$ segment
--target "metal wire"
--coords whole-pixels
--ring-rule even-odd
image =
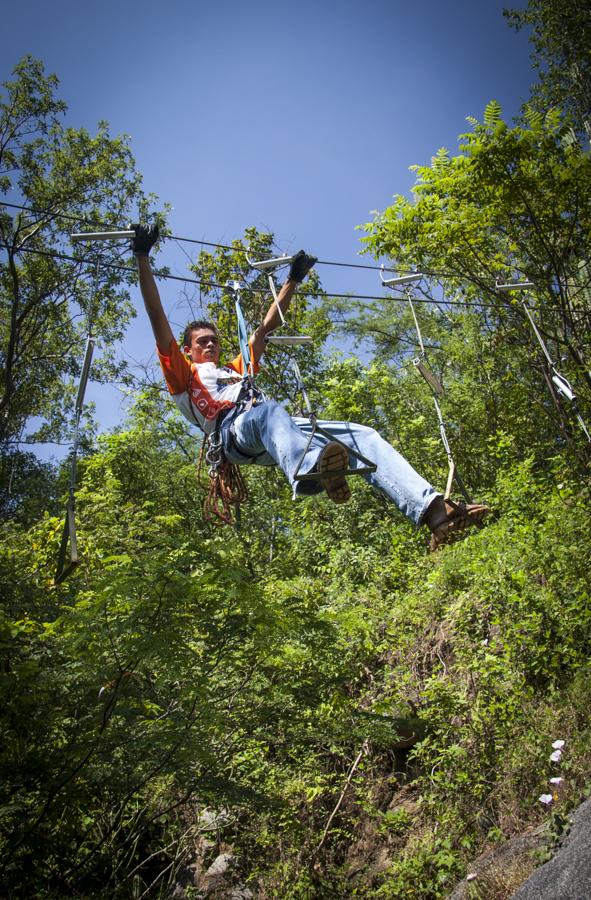
[[[93,227],[108,228],[118,228],[117,224],[110,224],[53,210],[45,210],[0,200],[0,206],[11,208],[33,213],[85,224]],[[324,260],[317,260],[316,265],[320,265],[377,271],[395,272],[399,274],[414,274],[413,270],[399,267],[393,268],[382,265],[378,266],[374,265]],[[239,249],[235,246],[220,243],[174,235],[161,235],[164,239],[227,250],[235,251]],[[423,275],[434,278],[459,278],[458,273],[427,269],[423,269]],[[470,305],[495,308],[491,305],[472,301],[464,304],[452,301],[447,301],[449,305]],[[360,295],[351,295],[333,294],[330,296],[341,297],[352,296],[352,299],[382,299]],[[175,280],[185,280],[178,276],[166,276]],[[201,282],[185,279],[190,283],[200,284]],[[488,273],[481,276],[488,279]]]
[[[385,296],[371,295],[363,295],[348,293],[334,293],[327,291],[311,291],[308,295],[313,297],[326,296],[337,299],[383,301]],[[155,272],[154,277],[160,280],[170,280],[212,288],[226,290],[226,285],[185,277]],[[22,253],[30,253],[51,258],[74,262],[83,262],[82,258],[54,251],[45,251],[34,248],[21,247],[15,252]],[[446,300],[444,305],[464,308],[495,309],[496,305],[482,301],[460,301]],[[137,273],[135,268],[102,261],[102,267],[132,274]],[[425,304],[442,304],[438,300],[427,298],[414,297],[414,302]],[[250,292],[256,294],[268,294],[268,289],[248,286]],[[393,296],[387,299],[397,302],[406,303],[406,297]]]
[[[39,215],[46,215],[94,227],[106,228],[118,228],[118,225],[111,224],[50,210],[44,210],[4,201],[0,201],[0,205],[33,213]],[[386,266],[323,260],[317,260],[317,265],[323,265],[377,271],[384,271],[402,273],[411,272],[412,270],[398,267],[394,268]],[[233,251],[239,250],[236,246],[181,236],[164,234],[160,237],[164,239]],[[433,271],[435,270],[423,270],[424,274],[431,277],[459,277],[454,273]]]

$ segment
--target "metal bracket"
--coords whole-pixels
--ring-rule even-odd
[[[246,259],[249,265],[256,270],[266,273],[269,287],[279,315],[282,327],[286,324],[285,318],[279,302],[273,274],[276,269],[292,262],[293,256],[283,256],[266,260],[256,261],[252,259],[246,251],[245,253]]]
[[[95,241],[132,240],[136,235],[134,230],[122,230],[120,231],[107,231],[80,233],[73,233],[69,235],[72,242]]]
[[[503,283],[499,283],[498,280],[495,284],[495,290],[502,292],[521,291],[519,290],[531,289],[535,287],[535,283],[530,281]]]
[[[313,341],[312,337],[305,335],[276,335],[268,334],[265,338],[265,343],[270,344],[288,346],[297,346],[310,345]]]
[[[246,259],[250,267],[262,272],[266,272],[269,288],[276,306],[281,322],[281,326],[286,326],[286,321],[282,310],[279,301],[273,274],[276,269],[291,263],[294,257],[286,255],[266,260],[255,261],[250,257],[248,252],[245,252]],[[313,342],[312,337],[303,335],[283,336],[274,336],[268,335],[265,339],[267,343],[287,346],[308,345]]]
[[[291,263],[294,257],[286,255],[265,260],[256,261],[252,259],[247,251],[245,251],[246,260],[251,267],[260,271],[268,272]]]
[[[424,277],[423,273],[410,273],[405,275],[395,276],[391,278],[384,278],[385,267],[382,265],[380,268],[380,277],[383,285],[391,288],[402,287],[411,284],[420,280]]]

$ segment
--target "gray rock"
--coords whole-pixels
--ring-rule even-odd
[[[173,887],[171,891],[168,895],[169,900],[188,900],[187,894],[182,885],[177,883]]]
[[[251,890],[244,885],[240,884],[235,887],[230,895],[230,900],[253,900],[254,896]]]
[[[226,875],[230,870],[235,860],[235,856],[230,853],[221,853],[212,863],[205,873],[205,878],[220,877]]]
[[[228,825],[232,821],[232,817],[227,809],[223,808],[219,810],[213,810],[204,808],[199,815],[198,823],[201,830],[206,831],[213,831],[221,829]]]
[[[539,867],[513,896],[513,900],[589,900],[591,896],[591,800],[586,800],[570,817],[571,827],[569,832],[562,840],[559,848],[551,860]]]

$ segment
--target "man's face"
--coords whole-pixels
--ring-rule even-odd
[[[203,363],[212,362],[218,365],[220,354],[220,345],[218,337],[211,329],[204,328],[202,329],[194,329],[191,335],[191,342],[190,346],[185,346],[184,352],[190,356],[191,360],[195,363]]]

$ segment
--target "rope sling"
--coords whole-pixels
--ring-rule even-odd
[[[93,305],[98,296],[100,269],[100,256],[97,252],[95,266],[94,279],[86,311],[87,325],[87,335],[84,359],[82,364],[79,385],[75,405],[75,415],[74,436],[70,461],[70,476],[64,522],[58,555],[55,578],[55,583],[59,584],[67,578],[79,564],[79,558],[76,525],[76,508],[75,493],[77,478],[77,457],[80,440],[81,419],[84,408],[84,397],[90,373],[95,342],[92,332]]]
[[[414,307],[412,285],[424,277],[423,273],[417,273],[389,278],[384,277],[384,267],[382,267],[381,280],[383,285],[393,290],[400,289],[404,294],[411,312],[418,341],[419,353],[411,362],[430,388],[438,421],[440,437],[447,457],[448,467],[448,474],[444,497],[446,501],[450,500],[454,480],[468,504],[473,502],[457,469],[447,435],[445,424],[439,401],[444,392],[443,386],[426,364],[427,356],[417,315]]]

